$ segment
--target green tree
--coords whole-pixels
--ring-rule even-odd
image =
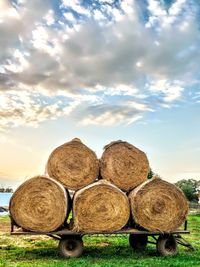
[[[5,192],[5,188],[1,187],[0,189],[0,193],[1,193]]]
[[[7,192],[12,193],[13,191],[13,189],[9,187],[7,187],[6,189],[5,187],[5,192]]]
[[[196,192],[197,194],[198,183],[199,182],[193,179],[183,179],[179,181],[174,184],[182,190],[189,201],[198,202],[198,198]]]
[[[0,193],[9,193],[7,192],[12,193],[13,191],[13,189],[9,187],[5,188],[1,186],[0,189]]]
[[[150,168],[147,178],[148,179],[152,179],[155,174],[152,170],[151,168]]]

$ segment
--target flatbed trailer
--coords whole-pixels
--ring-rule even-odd
[[[79,232],[68,229],[68,228],[51,232],[35,232],[29,231],[19,228],[16,231],[15,226],[11,219],[11,229],[10,231],[11,235],[46,235],[55,239],[59,241],[58,247],[60,254],[64,257],[76,257],[80,256],[83,252],[83,242],[82,237],[86,235],[95,235],[99,236],[103,235],[110,236],[129,235],[129,243],[132,248],[138,250],[144,250],[148,243],[156,245],[156,247],[158,254],[164,256],[173,255],[177,254],[178,250],[178,244],[186,247],[189,249],[193,250],[192,245],[185,240],[181,235],[190,234],[190,233],[187,229],[187,222],[185,220],[184,229],[178,229],[174,231],[169,232],[151,231],[140,230],[133,228],[125,228],[121,230],[112,232]],[[152,240],[149,240],[148,237],[152,237]]]

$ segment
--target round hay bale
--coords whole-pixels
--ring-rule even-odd
[[[145,182],[136,188],[129,194],[129,198],[131,206],[132,215],[135,222],[136,223],[146,229],[152,231],[172,231],[178,229],[184,221],[188,213],[188,204],[184,194],[181,190],[174,185],[167,182],[158,178],[154,178]]]
[[[126,142],[118,140],[118,141],[112,142],[104,148],[105,150],[101,158],[100,165],[100,171],[102,178],[107,180],[111,182],[124,191],[128,191],[136,187],[147,179],[147,177],[149,170],[149,165],[148,160],[146,154],[137,148],[130,144]]]
[[[99,163],[95,153],[81,142],[77,137],[71,141],[64,144],[56,148],[51,154],[48,160],[47,165],[47,172],[49,176],[57,180],[63,184],[67,188],[72,190],[76,190],[81,188],[93,182],[97,178],[99,171]]]
[[[53,231],[62,226],[67,217],[69,213],[69,202],[70,204],[69,196],[66,192],[65,188],[60,184],[56,181],[50,178],[43,176],[37,176],[28,180],[21,185],[14,193],[11,198],[9,207],[11,216],[15,223],[19,226],[27,230],[41,232],[49,232]]]
[[[130,209],[129,205],[128,198],[125,193],[107,181],[101,180],[90,185],[76,192],[74,197],[73,204],[73,210],[74,228],[76,231],[91,232],[96,232],[115,231],[119,230],[125,226],[129,218],[130,214]]]

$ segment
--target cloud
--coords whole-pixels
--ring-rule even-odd
[[[111,111],[107,111],[100,115],[90,115],[82,120],[81,124],[86,126],[87,125],[95,125],[110,126],[122,124],[128,125],[142,118],[142,116],[140,115],[130,115],[129,112],[124,112],[121,110],[116,111],[112,112]]]
[[[162,28],[168,28],[175,24],[177,22],[183,22],[181,19],[186,18],[190,19],[194,11],[193,6],[194,1],[178,0],[174,1],[168,9],[166,9],[165,2],[166,1],[151,0],[147,0],[148,4],[148,8],[147,8],[150,14],[149,19],[146,25],[146,27],[154,27],[156,26],[158,31],[162,30]],[[190,7],[190,11],[187,10],[188,7]]]
[[[0,111],[0,127],[3,128],[11,127],[16,127],[22,125],[26,125],[36,127],[38,126],[38,124],[48,119],[50,120],[55,119],[59,117],[69,115],[73,110],[76,106],[80,104],[79,100],[74,101],[70,101],[65,98],[61,98],[56,100],[43,95],[36,92],[32,93],[29,93],[25,91],[21,91],[19,96],[18,91],[11,91],[0,95],[1,110]],[[52,102],[51,104],[48,102]]]
[[[123,124],[123,125],[127,125],[131,124],[136,121],[142,119],[144,110],[145,111],[150,110],[148,106],[144,104],[137,102],[129,100],[128,101],[124,101],[124,103],[119,104],[104,104],[96,105],[89,107],[85,113],[86,115],[84,119],[80,122],[80,124],[85,125],[98,125],[109,126]]]
[[[70,1],[66,0],[62,0],[62,7],[64,7],[72,10],[82,15],[90,16],[90,11],[86,9],[82,6],[81,7],[80,1],[76,0]]]
[[[200,103],[200,92],[198,91],[199,92],[195,92],[194,96],[192,98],[196,103]]]
[[[163,100],[168,103],[180,98],[182,93],[184,89],[181,85],[181,83],[180,81],[176,81],[170,82],[166,80],[159,80],[155,82],[154,82],[150,85],[150,89],[151,91],[156,93],[159,92],[163,93]]]
[[[14,1],[2,0],[0,5],[0,91],[4,92],[3,101],[8,101],[11,109],[3,105],[1,109],[1,123],[2,127],[18,126],[23,124],[36,125],[42,121],[72,113],[60,110],[64,107],[55,101],[60,91],[67,100],[67,106],[72,105],[74,114],[79,113],[80,105],[76,104],[77,99],[85,107],[79,119],[85,124],[116,124],[133,122],[135,118],[142,117],[144,113],[152,110],[152,105],[157,101],[164,106],[171,107],[173,103],[182,99],[183,94],[188,88],[188,82],[199,78],[198,76],[200,55],[199,42],[199,33],[197,12],[199,8],[195,1],[177,0],[167,7],[164,1],[148,0],[145,8],[140,1],[127,0],[123,1],[94,1],[92,6],[83,1],[62,1],[61,5],[54,6],[52,0],[38,1]],[[132,97],[133,102],[148,106],[148,109],[141,110],[125,107],[128,95]],[[36,92],[40,98],[47,97],[48,105],[42,105],[36,98]],[[14,99],[19,98],[21,94],[27,96],[27,103]],[[114,96],[121,98],[118,102],[108,105]],[[94,104],[97,98],[102,107]]]

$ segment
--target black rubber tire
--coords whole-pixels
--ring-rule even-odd
[[[157,246],[157,252],[162,256],[172,256],[177,254],[178,252],[178,248],[176,239],[171,235],[169,236],[159,236],[156,246]]]
[[[66,238],[62,238],[59,242],[59,246],[58,246],[61,256],[68,258],[71,257],[78,257],[82,255],[83,251],[83,243],[82,238],[74,237],[64,237]]]
[[[130,234],[129,237],[129,243],[132,248],[136,250],[142,250],[146,249],[147,244],[148,240],[148,236],[146,235],[138,235]]]

